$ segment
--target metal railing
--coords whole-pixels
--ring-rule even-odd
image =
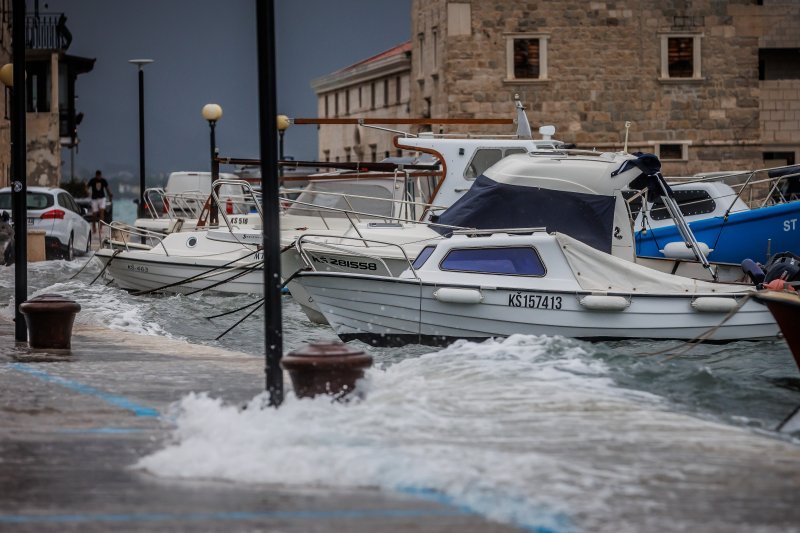
[[[27,15],[25,21],[25,43],[27,48],[34,49],[48,49],[65,50],[70,46],[72,39],[72,35],[70,31],[66,26],[66,16],[62,13],[49,14]]]
[[[330,239],[331,235],[313,234],[306,233],[300,236],[295,242],[295,248],[303,261],[311,271],[317,271],[314,262],[309,254],[313,254],[313,251],[308,251],[303,247],[309,245],[331,250],[339,253],[353,255],[375,260],[381,263],[387,274],[383,275],[385,277],[396,277],[385,262],[383,257],[363,251],[358,250],[357,247],[352,247],[344,248],[333,243],[311,239]],[[399,244],[360,237],[346,237],[340,236],[335,239],[340,240],[353,241],[357,243],[361,243],[365,250],[370,250],[370,242],[374,246],[397,248],[414,276],[419,281],[421,281],[413,267],[413,262],[408,256],[403,246]]]
[[[100,220],[101,225],[108,227],[110,231],[110,238],[105,239],[102,243],[104,247],[114,250],[122,249],[126,251],[138,251],[150,249],[156,246],[160,245],[163,249],[166,255],[170,255],[162,242],[165,235],[161,233],[141,229],[124,223],[119,221],[112,221],[110,224]]]

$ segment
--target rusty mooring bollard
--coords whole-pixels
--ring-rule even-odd
[[[20,312],[25,315],[28,328],[29,344],[31,348],[71,349],[71,335],[75,316],[82,307],[74,301],[57,294],[43,294],[20,304]]]
[[[322,394],[330,395],[342,401],[354,390],[356,381],[364,376],[364,371],[372,365],[372,357],[364,352],[353,348],[339,341],[317,341],[291,352],[282,358],[281,365],[290,374],[296,397],[312,397]]]

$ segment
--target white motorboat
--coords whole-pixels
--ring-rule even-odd
[[[262,233],[260,227],[219,228],[203,231],[173,232],[163,237],[152,247],[127,244],[122,248],[105,247],[98,250],[94,256],[103,264],[103,273],[121,288],[134,291],[161,291],[183,293],[212,289],[221,292],[263,294],[263,268]]]
[[[377,345],[415,343],[445,344],[456,339],[479,339],[516,334],[557,335],[589,339],[628,338],[730,340],[775,338],[779,328],[766,308],[747,297],[755,288],[746,285],[705,282],[659,272],[600,251],[567,235],[528,229],[529,233],[496,233],[488,235],[457,234],[425,249],[399,277],[327,271],[300,272],[295,280],[306,289],[337,334],[344,340],[358,339]]]
[[[556,148],[563,144],[551,139],[553,126],[539,128],[545,138],[533,140],[523,106],[517,101],[518,126],[516,135],[497,136],[408,134],[395,140],[397,147],[427,156],[423,161],[432,170],[416,175],[408,172],[409,165],[398,162],[393,173],[379,178],[375,173],[327,175],[311,180],[308,187],[282,199],[281,240],[283,245],[291,244],[306,232],[325,234],[340,240],[352,234],[359,238],[360,227],[377,228],[398,236],[394,241],[419,247],[432,238],[439,239],[439,235],[416,222],[443,210],[468,190],[477,176],[493,163],[509,154]],[[245,281],[253,276],[245,276],[239,281],[217,285],[220,276],[214,270],[239,257],[248,257],[255,251],[248,243],[260,242],[261,215],[260,204],[248,183],[239,180],[219,179],[212,188],[210,200],[197,220],[184,220],[177,216],[167,217],[171,224],[168,236],[131,229],[127,235],[122,227],[113,227],[116,238],[95,256],[107,266],[105,273],[125,289],[151,290],[161,287],[168,291],[186,292],[200,286],[233,292],[258,292]],[[208,234],[196,226],[207,226],[208,208],[213,200],[220,206],[228,204],[220,193],[222,187],[239,187],[244,193],[232,203],[232,209],[219,209],[220,227],[210,229]],[[402,271],[407,263],[405,258],[376,256],[365,268],[376,270],[385,264],[392,273]],[[304,266],[304,260],[291,249],[282,255],[282,271],[285,278]],[[299,285],[289,284],[293,296],[314,320],[323,321]],[[324,261],[333,268],[357,269],[363,265],[346,261],[335,255],[315,256],[311,260]],[[168,204],[185,213],[200,203],[175,196]],[[201,271],[213,271],[209,280],[192,280],[184,285],[179,283],[181,276],[195,276]],[[241,203],[256,208],[257,213],[241,213],[237,206]],[[425,233],[419,240],[414,233],[414,229]],[[236,242],[245,234],[249,237],[241,243]],[[398,228],[406,228],[400,238]],[[431,202],[419,202],[425,198],[432,198]],[[180,229],[183,235],[173,237]]]
[[[681,258],[640,258],[635,255],[633,226],[628,201],[635,190],[630,188],[632,184],[643,181],[653,171],[640,168],[643,159],[650,164],[657,161],[654,156],[638,156],[622,153],[605,153],[574,150],[549,149],[508,156],[484,171],[475,181],[473,187],[439,217],[429,217],[427,224],[354,224],[345,232],[326,232],[310,231],[301,236],[303,253],[296,247],[282,255],[283,272],[293,272],[304,266],[322,270],[361,272],[377,274],[398,273],[407,267],[406,259],[395,247],[388,245],[365,244],[362,239],[402,245],[406,256],[415,257],[422,248],[440,239],[454,228],[494,229],[528,227],[543,227],[570,235],[603,251],[632,262],[640,262],[651,268],[694,278],[713,280],[712,272],[694,257],[695,251],[684,244]],[[321,322],[323,318],[312,299],[296,281],[289,284],[291,293],[312,321]],[[740,281],[745,277],[738,265],[714,265],[713,273],[725,281]]]

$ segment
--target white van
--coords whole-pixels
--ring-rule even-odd
[[[180,171],[173,172],[169,175],[165,190],[171,205],[165,206],[165,209],[170,209],[175,216],[191,218],[197,218],[211,191],[211,172],[196,172]],[[250,210],[242,202],[244,193],[241,186],[227,184],[219,186],[218,193],[221,203],[226,206],[226,211],[230,214],[241,214],[246,213]],[[232,180],[238,180],[239,176],[229,173],[219,173],[219,179]]]

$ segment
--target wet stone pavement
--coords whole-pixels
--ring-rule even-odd
[[[71,354],[34,350],[14,340],[12,323],[0,320],[0,531],[201,531],[205,530],[307,532],[336,530],[354,532],[437,532],[520,531],[432,498],[368,489],[303,488],[207,481],[164,480],[129,467],[140,458],[162,447],[173,429],[166,414],[170,405],[191,391],[206,391],[229,402],[245,402],[263,390],[263,360],[252,356],[155,337],[146,337],[87,326],[75,327]]]

